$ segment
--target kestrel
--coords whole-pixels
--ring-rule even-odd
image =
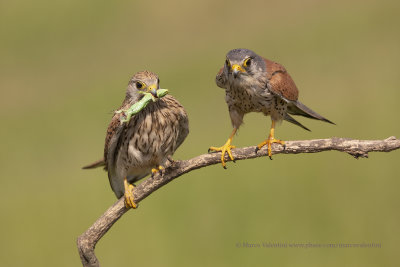
[[[289,74],[284,67],[280,64],[264,58],[252,51],[247,49],[233,49],[227,53],[225,63],[216,76],[216,82],[217,86],[225,89],[226,95],[225,99],[228,106],[230,116],[233,127],[233,131],[225,144],[221,147],[210,147],[208,151],[222,151],[221,156],[222,166],[226,169],[226,164],[224,158],[226,152],[230,159],[234,160],[230,149],[235,148],[231,144],[235,133],[243,122],[243,118],[246,113],[253,112],[260,112],[267,116],[271,116],[272,122],[269,135],[267,139],[258,145],[256,151],[267,145],[268,149],[268,155],[272,160],[271,143],[278,143],[284,146],[285,142],[274,138],[275,123],[285,120],[301,127],[306,130],[311,131],[294,119],[290,115],[299,115],[313,119],[321,120],[330,123],[335,124],[318,114],[298,101],[299,92],[294,82]]]
[[[162,171],[166,161],[170,158],[185,139],[189,132],[188,117],[184,108],[175,98],[169,95],[157,99],[157,89],[159,89],[159,79],[157,75],[148,71],[143,71],[135,74],[129,82],[126,93],[126,96],[119,110],[127,110],[134,104],[144,97],[144,93],[151,93],[157,101],[151,102],[137,114],[132,116],[128,122],[124,123],[125,120],[123,112],[115,112],[108,127],[105,142],[104,155],[104,159],[87,166],[83,168],[93,168],[105,165],[105,169],[108,173],[109,181],[112,189],[117,197],[119,198],[125,195],[125,202],[127,207],[136,208],[132,192],[133,186],[132,184],[150,174]]]

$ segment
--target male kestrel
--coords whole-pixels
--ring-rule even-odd
[[[253,112],[260,112],[267,116],[271,116],[272,124],[268,138],[257,146],[257,151],[267,144],[268,150],[268,155],[272,160],[271,143],[278,143],[284,146],[284,141],[279,140],[274,138],[274,131],[276,122],[286,120],[299,126],[309,131],[309,129],[304,126],[293,118],[289,114],[302,116],[335,124],[313,111],[298,101],[298,90],[294,82],[284,67],[280,64],[264,58],[252,51],[247,49],[233,49],[227,53],[225,63],[216,76],[216,85],[226,90],[226,95],[225,99],[228,106],[231,120],[233,127],[233,131],[225,144],[221,147],[210,147],[208,151],[222,151],[221,156],[222,166],[226,169],[226,164],[224,158],[226,152],[232,161],[234,159],[231,153],[231,148],[235,148],[231,144],[233,138],[237,130],[243,122],[243,117],[246,113]]]
[[[137,114],[132,116],[128,122],[124,123],[123,112],[115,112],[113,117],[108,127],[105,142],[104,155],[104,159],[83,168],[93,168],[105,165],[105,169],[108,173],[110,184],[117,198],[119,198],[125,195],[125,202],[127,207],[136,208],[132,191],[133,187],[132,183],[136,182],[151,173],[155,173],[162,170],[164,165],[169,157],[173,155],[176,150],[183,142],[189,132],[188,117],[183,107],[172,95],[167,95],[149,104]],[[159,89],[159,80],[157,75],[148,71],[143,71],[135,74],[129,82],[126,93],[126,96],[119,110],[126,110],[134,104],[144,97],[143,92],[151,93],[157,99],[157,89]]]

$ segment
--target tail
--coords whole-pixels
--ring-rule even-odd
[[[299,122],[297,121],[292,117],[288,114],[285,114],[284,120],[288,121],[308,131],[312,131],[306,127]]]
[[[290,113],[286,115],[284,119],[292,123],[301,127],[306,130],[311,131],[306,127],[304,126],[289,115],[289,114],[296,115],[298,115],[313,119],[324,121],[332,124],[336,124],[331,121],[325,118],[312,110],[300,102],[298,101],[290,101],[288,105],[287,112]]]
[[[103,157],[102,159],[96,161],[90,164],[83,167],[81,168],[84,169],[93,169],[99,167],[105,166],[105,162]]]

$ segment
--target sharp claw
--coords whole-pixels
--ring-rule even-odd
[[[163,176],[165,171],[164,167],[160,165],[161,166],[156,167],[158,168],[153,168],[151,171],[151,179],[152,177],[153,179],[158,172],[161,177]]]
[[[272,156],[269,156],[270,160],[273,160]]]
[[[129,209],[130,208],[136,209],[137,207],[137,206],[134,202],[132,191],[133,190],[133,186],[129,186],[128,191],[129,189],[129,193],[125,192],[125,207]]]
[[[234,162],[235,162],[235,160],[231,152],[231,149],[233,149],[236,147],[230,145],[230,141],[228,140],[226,144],[225,142],[225,145],[221,147],[211,147],[208,149],[208,153],[213,152],[221,152],[221,160],[222,166],[225,170],[226,169],[226,165],[225,154],[227,154],[230,160]]]
[[[256,153],[261,149],[257,147],[256,146],[255,153]]]
[[[127,199],[125,199],[125,204],[126,208],[129,208],[127,209],[131,208],[131,202]]]

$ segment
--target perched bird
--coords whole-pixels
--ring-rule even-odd
[[[108,127],[105,142],[104,155],[104,159],[93,163],[82,168],[88,169],[105,165],[105,169],[108,173],[109,181],[112,189],[117,197],[119,198],[125,195],[125,203],[127,207],[136,208],[132,191],[133,187],[132,183],[136,182],[151,173],[161,172],[166,162],[174,153],[184,140],[189,132],[188,121],[188,117],[183,107],[175,98],[167,94],[164,98],[159,98],[154,102],[150,102],[145,108],[135,115],[126,123],[121,123],[122,119],[123,113],[115,112]],[[135,74],[130,80],[127,88],[125,100],[119,110],[126,110],[131,106],[139,101],[143,96],[143,92],[150,92],[157,99],[157,91],[159,87],[159,79],[157,75],[148,71],[143,71]]]
[[[225,89],[226,95],[225,99],[228,106],[230,116],[233,127],[233,131],[225,144],[221,147],[210,147],[208,151],[222,151],[221,156],[222,166],[226,169],[226,164],[224,158],[226,152],[232,161],[234,159],[230,150],[235,147],[231,145],[235,133],[243,122],[243,117],[246,113],[253,112],[260,112],[267,116],[271,116],[272,123],[269,135],[267,139],[258,145],[256,151],[267,145],[268,149],[268,155],[272,160],[271,143],[278,143],[284,146],[285,142],[274,138],[275,123],[286,120],[299,126],[306,130],[311,131],[289,115],[289,114],[302,116],[323,121],[334,124],[334,123],[318,114],[298,101],[298,90],[294,82],[284,67],[280,64],[264,58],[252,51],[247,49],[233,49],[227,53],[225,63],[216,76],[216,82],[217,86]]]

